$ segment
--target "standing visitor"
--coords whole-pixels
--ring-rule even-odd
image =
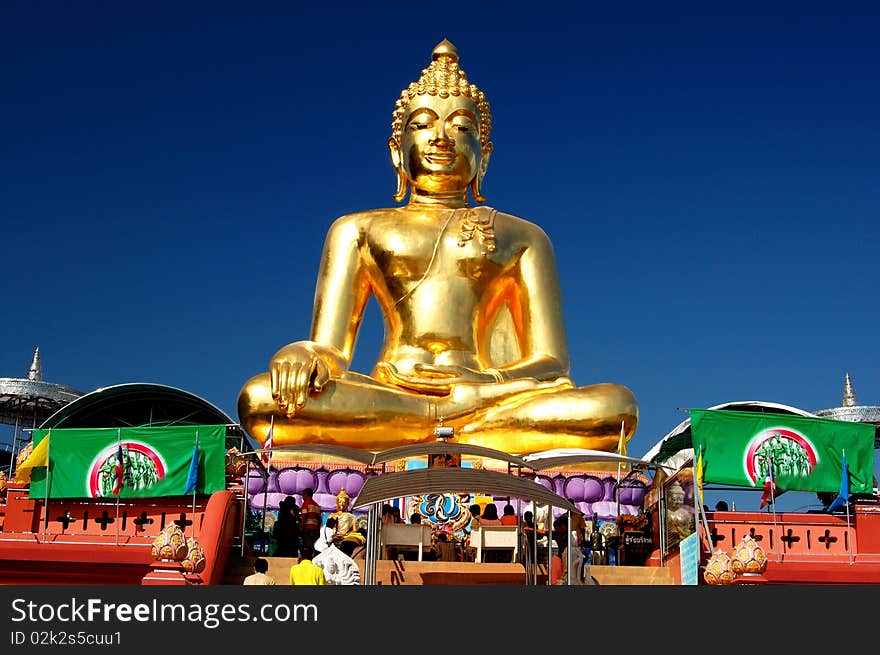
[[[273,577],[267,575],[268,567],[268,561],[263,558],[257,558],[254,563],[254,573],[248,576],[244,579],[243,584],[248,586],[255,585],[275,585],[276,583]]]
[[[303,547],[298,562],[291,567],[289,576],[291,585],[327,585],[326,580],[322,569],[318,566],[314,564],[312,560],[314,553],[312,548]]]
[[[302,506],[300,509],[300,528],[301,548],[304,550],[313,550],[315,542],[318,539],[321,526],[323,512],[321,508],[313,498],[314,489],[310,488],[305,488],[302,493]]]

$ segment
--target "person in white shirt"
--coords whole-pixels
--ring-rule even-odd
[[[333,538],[335,534],[337,521],[334,517],[329,517],[326,521],[324,526],[320,529],[318,538],[315,543],[314,546],[315,551],[319,553],[324,552],[329,546],[333,544]]]
[[[244,579],[243,585],[275,585],[276,583],[273,577],[267,575],[268,567],[268,561],[263,558],[257,558],[254,563],[254,568],[255,572]]]

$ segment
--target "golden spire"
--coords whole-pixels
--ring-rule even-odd
[[[845,375],[845,382],[842,407],[853,407],[858,405],[858,404],[848,371]]]

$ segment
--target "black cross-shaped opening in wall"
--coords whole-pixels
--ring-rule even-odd
[[[839,539],[831,535],[831,531],[826,528],[824,536],[819,537],[818,540],[820,543],[824,542],[825,544],[826,550],[830,549],[831,545]]]
[[[187,519],[185,513],[181,513],[179,519],[174,521],[174,524],[178,525],[185,533],[187,526],[192,525],[193,522]]]
[[[711,538],[713,549],[717,546],[719,542],[726,540],[726,536],[718,534],[717,526],[712,528]]]
[[[763,540],[763,535],[758,535],[756,536],[754,527],[750,528],[750,536],[757,542],[759,542]]]
[[[102,516],[94,519],[94,523],[95,522],[101,525],[101,530],[104,531],[107,529],[107,525],[115,522],[115,519],[109,516],[107,509],[102,514]]]
[[[147,514],[144,510],[141,514],[139,518],[134,520],[133,522],[137,527],[140,531],[146,531],[147,527],[146,526],[153,523],[155,521],[151,518],[148,518]]]
[[[69,527],[69,525],[77,520],[76,518],[71,516],[68,510],[64,515],[56,518],[56,521],[62,524],[62,529],[65,530]]]
[[[801,536],[795,536],[792,529],[788,529],[785,535],[782,536],[781,539],[786,545],[787,549],[791,549],[792,545],[797,542],[801,540]]]

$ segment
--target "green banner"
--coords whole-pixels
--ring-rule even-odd
[[[117,498],[113,491],[122,472],[118,498],[145,498],[184,495],[197,440],[198,444],[197,494],[209,494],[225,488],[225,444],[226,426],[222,425],[127,428],[79,428],[34,430],[34,444],[40,443],[45,438],[49,438],[49,468],[41,467],[32,470],[29,498],[45,498],[47,478],[50,498]],[[117,470],[120,447],[124,466]]]
[[[846,454],[851,493],[872,493],[875,425],[783,414],[769,414],[720,410],[690,410],[691,436],[696,458],[702,448],[704,482],[745,486],[763,486],[771,460],[778,490],[839,492],[841,483],[843,450]]]

